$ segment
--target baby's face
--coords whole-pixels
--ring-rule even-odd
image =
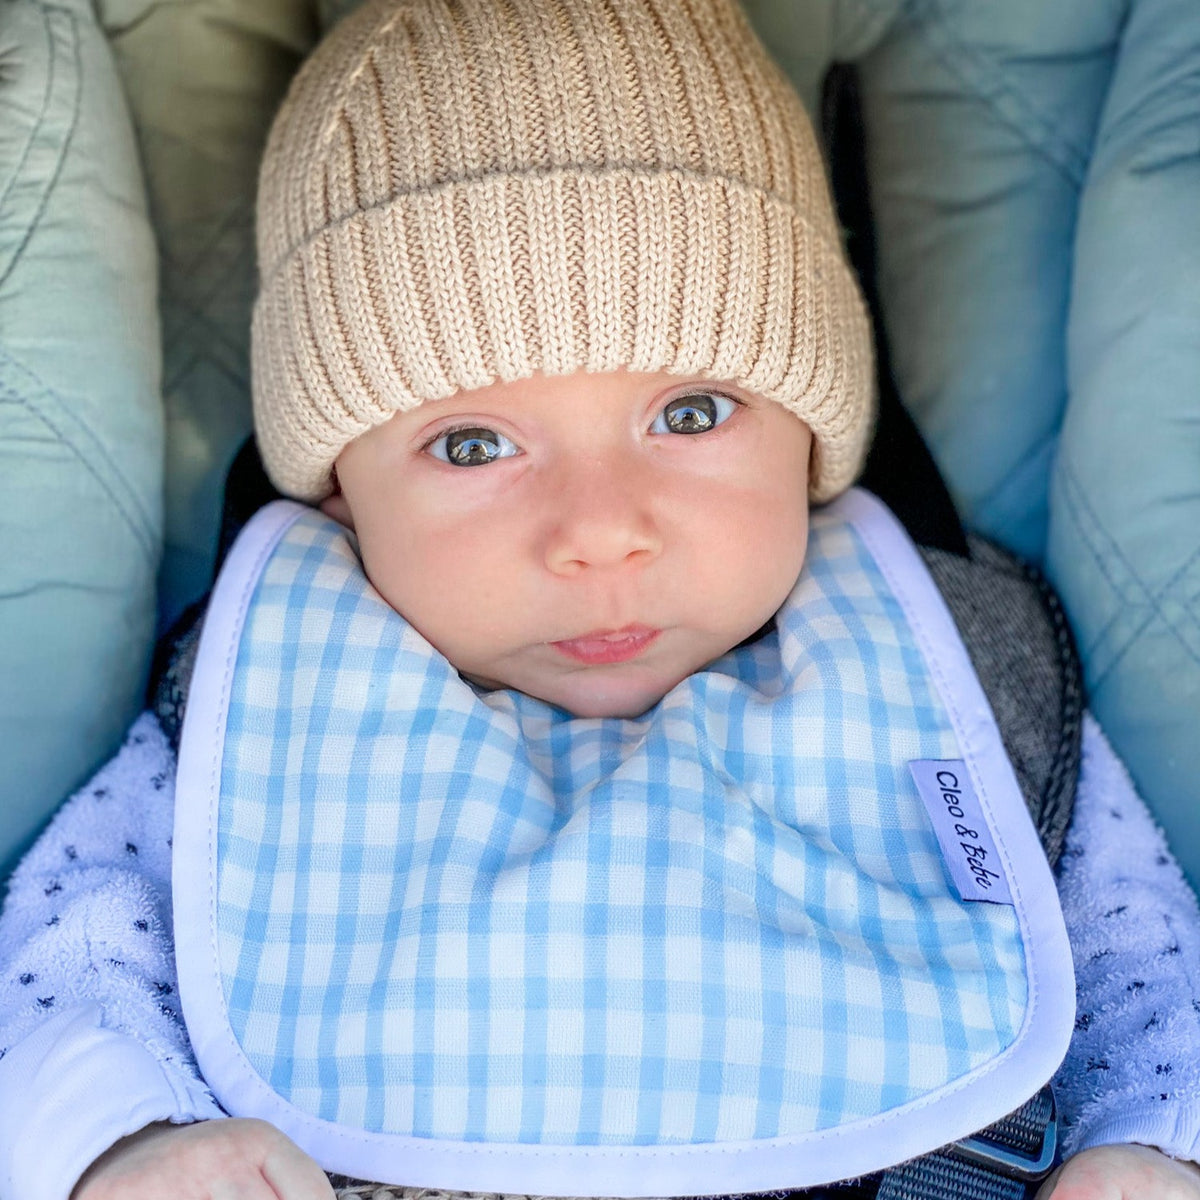
[[[464,675],[486,688],[511,687],[582,716],[637,716],[652,706],[674,686],[754,633],[777,611],[798,577],[806,549],[810,430],[780,405],[727,386],[666,375],[617,372],[534,379],[467,391],[398,415],[349,444],[336,462],[340,491],[322,507],[357,532],[367,576],[381,595]]]

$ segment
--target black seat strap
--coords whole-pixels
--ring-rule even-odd
[[[886,1173],[876,1193],[876,1200],[1025,1200],[1027,1189],[1025,1183],[957,1159],[937,1151]]]
[[[873,1200],[1025,1200],[1032,1189],[1054,1169],[1057,1152],[1057,1113],[1049,1084],[1017,1110],[977,1134],[881,1173]]]

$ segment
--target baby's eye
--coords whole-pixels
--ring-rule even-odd
[[[671,400],[656,418],[650,428],[651,433],[697,434],[707,432],[727,420],[738,407],[738,402],[718,393],[694,393]]]
[[[484,427],[466,427],[450,430],[436,438],[426,446],[426,450],[435,457],[456,466],[470,467],[488,464],[498,459],[518,454],[518,447],[509,439],[491,429]]]

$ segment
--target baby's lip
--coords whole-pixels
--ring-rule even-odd
[[[602,665],[628,661],[640,655],[659,635],[661,630],[638,624],[632,624],[616,630],[595,630],[578,637],[549,643],[554,647],[571,658],[592,665]]]

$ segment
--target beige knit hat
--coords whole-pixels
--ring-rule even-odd
[[[262,283],[253,325],[254,402],[258,439],[269,475],[284,493],[315,502],[331,491],[331,466],[348,442],[398,411],[497,381],[586,370],[662,371],[731,382],[779,402],[805,420],[816,435],[811,496],[826,500],[853,482],[871,425],[873,370],[867,318],[842,251],[817,145],[798,97],[759,44],[734,0],[370,0],[338,26],[301,70],[272,129],[259,185],[258,236]]]

